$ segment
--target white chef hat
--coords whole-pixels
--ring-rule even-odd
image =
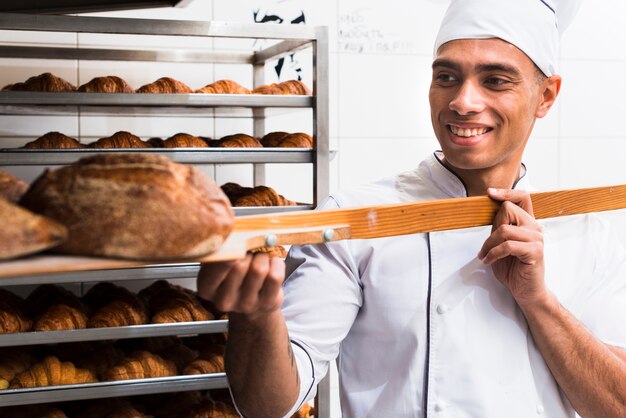
[[[539,68],[545,75],[550,76],[556,73],[559,54],[559,43],[560,35],[570,24],[579,8],[581,0],[452,0],[445,15],[435,42],[434,53],[446,42],[459,39],[499,38],[514,45],[526,54]]]

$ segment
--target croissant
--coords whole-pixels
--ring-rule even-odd
[[[266,253],[271,257],[275,257],[284,258],[287,256],[287,252],[285,248],[282,246],[274,246],[272,247],[259,247],[252,250],[250,252],[254,254],[259,253],[261,252]]]
[[[30,77],[24,82],[20,82],[6,86],[1,90],[28,91],[51,92],[69,92],[76,91],[76,87],[67,81],[48,72],[36,76]]]
[[[251,206],[294,206],[298,203],[289,200],[278,194],[273,188],[265,186],[256,186],[251,193],[239,198],[234,202],[234,206],[244,206],[242,207]]]
[[[2,197],[13,203],[17,203],[23,194],[25,193],[29,186],[26,182],[15,176],[5,171],[0,170],[0,197]]]
[[[133,88],[128,85],[126,81],[119,77],[115,76],[103,76],[101,77],[97,77],[82,85],[78,89],[79,92],[115,93],[134,93]]]
[[[252,94],[286,95],[311,95],[312,93],[305,84],[298,80],[287,80],[287,81],[265,85],[258,87],[252,90]]]
[[[34,319],[33,329],[37,331],[64,330],[81,329],[86,327],[87,316],[85,307],[79,298],[69,291],[57,285],[49,284],[38,286],[26,299],[26,309]]]
[[[54,356],[48,356],[42,361],[33,365],[32,367],[16,375],[9,385],[11,389],[59,385],[89,383],[96,382],[96,378],[89,370],[77,368],[70,362],[60,362],[58,358]]]
[[[148,143],[150,147],[157,148],[163,148],[163,139],[158,137],[152,137],[147,140],[146,143]]]
[[[309,418],[310,416],[315,414],[315,410],[314,409],[310,404],[306,403],[304,403],[300,408],[300,409],[293,414],[290,418]]]
[[[233,182],[229,182],[222,185],[221,188],[228,198],[232,206],[239,198],[240,198],[252,192],[253,188],[249,187],[245,187]]]
[[[75,306],[71,306],[63,304],[56,305],[52,305],[47,309],[36,319],[32,330],[39,331],[68,330],[86,328],[87,322],[87,316],[84,310]]]
[[[128,357],[109,369],[103,376],[104,381],[150,378],[172,376],[176,375],[176,366],[172,361],[166,360],[155,354],[145,351],[136,351]]]
[[[204,321],[214,319],[211,313],[206,310],[198,300],[194,293],[179,286],[173,285],[163,280],[161,280],[139,292],[139,296],[143,298],[147,303],[152,314],[151,323],[158,323],[185,322],[194,321]]]
[[[223,346],[215,346],[203,352],[194,360],[190,362],[187,366],[183,368],[182,374],[187,375],[218,373],[224,372],[224,350]]]
[[[281,131],[275,131],[277,132],[272,132],[265,135],[260,140],[261,144],[265,147],[279,147],[281,140],[285,137],[289,135],[289,133]]]
[[[0,334],[5,333],[27,332],[32,326],[32,321],[26,316],[24,300],[20,297],[4,289],[0,289]]]
[[[305,133],[294,133],[288,135],[284,137],[280,140],[279,147],[296,148],[313,148],[313,138],[309,135]]]
[[[146,407],[147,411],[158,416],[160,418],[185,418],[184,412],[203,401],[204,396],[201,391],[196,390],[194,391],[190,391],[173,393],[153,394],[142,397],[142,404]]]
[[[73,418],[145,418],[152,417],[151,415],[147,415],[143,412],[143,408],[132,403],[128,399],[120,398],[106,398],[108,399],[90,400],[89,402],[85,403],[83,408],[72,415]]]
[[[163,143],[163,148],[176,148],[189,147],[204,148],[209,147],[207,143],[199,137],[191,135],[184,133],[178,133],[166,139]]]
[[[24,148],[31,149],[76,149],[85,148],[85,146],[75,139],[56,131],[54,132],[49,132],[38,138],[24,145]]]
[[[198,93],[219,94],[250,94],[250,90],[242,86],[236,82],[231,80],[218,80],[199,89],[194,92]]]
[[[49,405],[35,404],[33,405],[14,406],[2,411],[2,417],[5,418],[67,418],[67,415],[59,408]]]
[[[151,146],[143,141],[138,137],[128,132],[124,131],[119,131],[112,135],[113,136],[98,139],[97,141],[89,145],[92,148],[148,148]]]
[[[193,91],[190,87],[183,83],[179,81],[169,77],[163,77],[151,83],[142,86],[136,90],[136,93],[193,93]]]
[[[91,371],[97,378],[102,379],[105,373],[112,367],[124,359],[124,352],[109,343],[104,343],[82,351],[73,355],[71,361],[77,366]]]
[[[185,369],[185,367],[198,358],[199,352],[192,349],[181,343],[172,345],[157,352],[158,355],[167,360],[171,361],[175,364],[178,371],[181,371]]]
[[[93,309],[93,313],[88,320],[87,327],[92,328],[138,325],[147,323],[149,315],[146,307],[140,298],[128,290],[119,286],[106,282],[102,282],[95,286],[84,296],[83,300]]]
[[[37,360],[27,352],[20,348],[12,348],[0,352],[0,389],[7,389],[12,379],[18,374],[30,368]]]
[[[206,400],[201,403],[193,407],[189,412],[185,414],[185,417],[190,418],[240,418],[239,414],[233,406],[223,402],[210,400]]]
[[[216,147],[249,148],[257,148],[262,147],[261,143],[255,138],[249,135],[243,134],[236,134],[223,137],[221,139],[212,141],[212,146]]]

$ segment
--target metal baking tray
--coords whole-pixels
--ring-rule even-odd
[[[71,105],[84,106],[119,106],[128,107],[132,106],[151,107],[226,107],[267,108],[272,107],[293,108],[304,108],[313,106],[313,97],[301,95],[218,94],[192,93],[188,94],[136,93],[114,93],[48,92],[10,91],[0,91],[0,105],[10,105],[63,106]]]
[[[6,334],[0,334],[0,347],[72,342],[125,339],[145,337],[168,336],[184,336],[225,332],[228,327],[228,320],[213,320],[211,321],[202,321],[160,324],[151,324],[117,327],[93,328],[69,330],[29,332]]]
[[[239,148],[186,148],[170,149],[156,148],[128,149],[41,149],[1,148],[0,153],[0,165],[54,165],[71,164],[81,158],[104,153],[143,153],[163,155],[175,162],[191,164],[226,164],[235,163],[239,164],[252,163],[312,163],[314,150],[309,149],[285,148],[281,149],[273,148],[249,148],[245,149]]]
[[[216,373],[212,374],[189,375],[119,381],[43,387],[23,389],[14,389],[0,390],[0,405],[7,406],[66,401],[103,398],[186,391],[219,389],[228,387],[228,381],[225,373]]]

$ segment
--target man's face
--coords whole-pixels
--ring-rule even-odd
[[[451,41],[441,46],[433,63],[433,71],[429,97],[433,127],[448,164],[462,170],[480,170],[498,168],[518,170],[524,148],[533,126],[535,118],[545,116],[541,106],[543,88],[537,77],[536,68],[531,60],[515,46],[499,39],[469,39]]]

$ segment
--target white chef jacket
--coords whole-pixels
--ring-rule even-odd
[[[337,359],[342,410],[345,417],[364,418],[419,417],[490,418],[542,416],[552,418],[575,416],[574,410],[557,385],[533,341],[524,317],[509,292],[476,257],[490,230],[490,226],[465,229],[376,239],[340,241],[321,245],[294,247],[290,251],[283,309],[296,358],[301,381],[300,399],[293,409],[314,396],[317,383],[326,375],[330,361]],[[626,348],[626,259],[625,252],[608,226],[591,214],[540,221],[544,229],[545,282],[562,304],[604,342]],[[466,196],[466,190],[459,178],[443,166],[436,152],[412,171],[347,192],[334,194],[322,207],[327,208],[410,202]],[[514,187],[529,189],[524,175]]]

